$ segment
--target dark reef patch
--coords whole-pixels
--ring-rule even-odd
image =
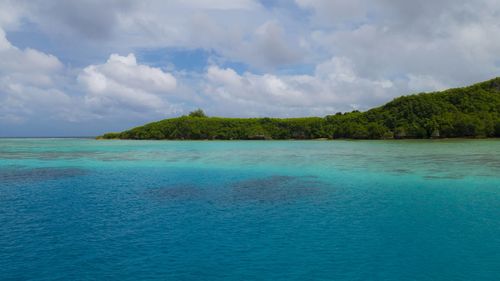
[[[412,172],[411,169],[403,168],[395,168],[389,171],[392,172],[396,174],[410,174]]]
[[[0,182],[19,182],[36,181],[55,180],[63,178],[75,177],[85,175],[86,173],[85,169],[75,168],[58,168],[47,167],[43,168],[6,168],[0,170]]]
[[[424,176],[425,179],[430,180],[441,179],[456,180],[463,179],[464,177],[463,175],[455,174],[444,174],[442,175],[428,175]]]
[[[205,197],[206,193],[205,189],[194,186],[196,185],[187,184],[185,185],[178,185],[147,189],[145,193],[147,197],[152,199],[164,201],[177,200],[183,201],[184,200],[194,200],[199,199]]]
[[[321,194],[322,190],[327,184],[311,176],[302,177],[284,176],[278,175],[273,176],[243,180],[221,185],[204,186],[200,186],[191,183],[187,184],[176,184],[162,187],[146,189],[143,194],[147,198],[154,200],[167,202],[172,201],[176,202],[203,201],[223,204],[250,201],[265,202],[272,203],[285,202],[316,197]]]
[[[317,195],[320,193],[321,189],[325,184],[314,177],[303,177],[281,176],[271,176],[263,178],[246,180],[235,183],[231,186],[232,196],[235,200],[251,200],[267,202],[271,202],[290,201]]]

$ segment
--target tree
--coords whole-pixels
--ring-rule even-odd
[[[198,109],[189,113],[189,117],[193,117],[206,118],[207,116],[202,109]]]

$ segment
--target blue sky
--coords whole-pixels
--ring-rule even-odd
[[[466,1],[462,0],[414,1],[378,0],[288,0],[265,1],[249,0],[172,0],[168,1],[96,0],[67,1],[63,0],[0,0],[0,136],[90,136],[109,131],[118,131],[147,122],[185,114],[196,108],[202,108],[211,116],[321,116],[341,111],[362,110],[382,104],[400,95],[466,85],[498,76],[500,68],[500,35],[500,3],[493,0]]]

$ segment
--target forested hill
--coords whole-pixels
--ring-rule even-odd
[[[500,137],[500,77],[467,87],[446,90],[441,92],[425,93],[400,97],[382,106],[363,112],[355,111],[347,113],[338,113],[324,117],[288,118],[284,119],[276,118],[232,118],[208,117],[200,110],[193,112],[186,116],[162,120],[119,133],[109,133],[98,138],[111,139],[223,139],[313,139],[322,138],[335,139],[340,138],[361,139],[426,138],[481,137]]]

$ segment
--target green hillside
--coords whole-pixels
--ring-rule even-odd
[[[207,117],[201,110],[193,112],[188,116],[167,119],[149,124],[119,133],[109,133],[99,137],[106,139],[219,139],[223,140],[232,139],[313,139],[322,138],[335,139],[339,138],[360,139],[425,138],[480,137],[500,137],[500,77],[467,87],[446,90],[441,92],[425,93],[400,97],[380,107],[374,108],[365,112],[354,111],[349,113],[339,113],[325,117],[285,118],[235,118]]]

